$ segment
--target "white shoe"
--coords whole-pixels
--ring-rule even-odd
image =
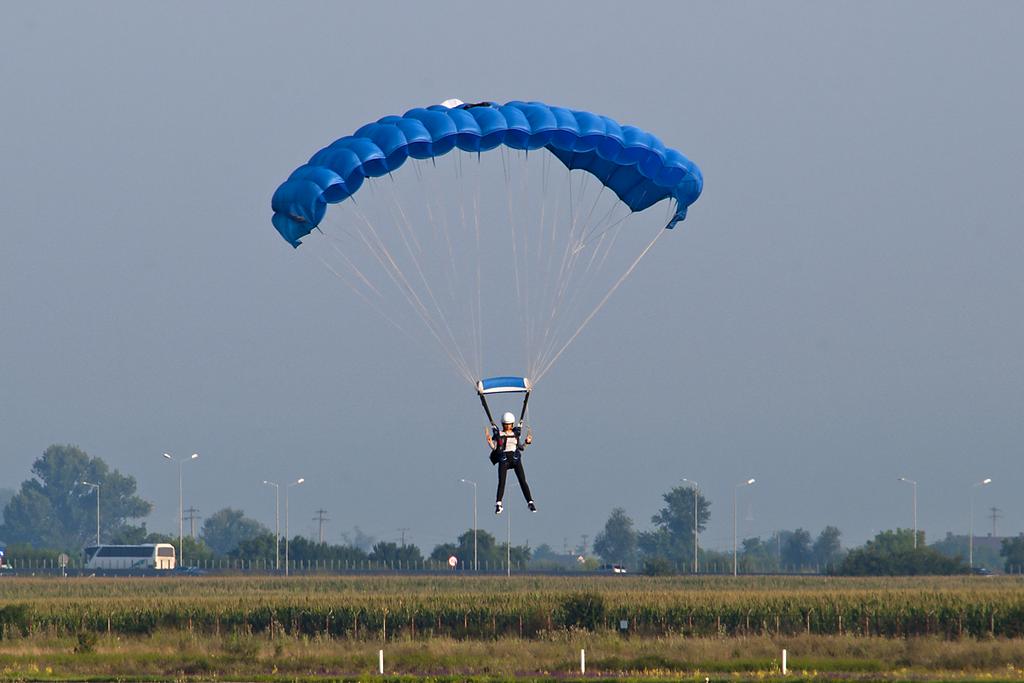
[[[503,509],[503,505],[501,501],[497,501],[495,505],[495,515],[499,515],[502,513]]]

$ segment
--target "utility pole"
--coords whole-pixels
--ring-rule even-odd
[[[996,529],[996,525],[997,519],[1004,517],[1000,513],[1003,511],[999,508],[994,506],[990,508],[990,517],[992,521],[992,536],[995,537],[997,536]]]
[[[189,522],[190,526],[190,535],[194,540],[196,537],[196,521],[202,518],[197,514],[199,510],[193,507],[189,507],[185,512],[184,520]]]
[[[587,547],[588,535],[586,534],[581,534],[582,542],[580,554],[585,556]]]
[[[319,524],[319,532],[318,536],[320,545],[324,543],[324,523],[329,520],[326,516],[328,511],[323,509],[319,509],[315,511],[319,517],[313,518],[313,521],[317,521]]]
[[[405,546],[405,533],[410,530],[410,528],[404,527],[402,528],[397,529],[401,534],[401,547],[404,548]]]

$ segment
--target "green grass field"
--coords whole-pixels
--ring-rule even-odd
[[[379,678],[377,653],[384,648],[386,674],[441,680],[533,680],[579,678],[580,649],[587,650],[587,676],[611,679],[749,680],[780,677],[781,649],[789,650],[790,677],[871,680],[1024,680],[1024,582],[1008,577],[841,579],[818,577],[676,577],[414,577],[404,576],[255,578],[238,576],[159,578],[4,578],[0,583],[0,678],[11,680],[330,680]]]

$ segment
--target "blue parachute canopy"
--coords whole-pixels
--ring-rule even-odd
[[[502,145],[521,150],[547,149],[570,170],[579,169],[591,173],[633,211],[641,211],[668,197],[676,201],[676,211],[667,228],[684,219],[688,207],[700,196],[703,180],[700,168],[679,152],[666,146],[653,134],[631,126],[622,126],[606,116],[533,102],[513,101],[503,105],[489,102],[453,106],[438,105],[413,109],[400,116],[388,116],[368,124],[317,152],[308,163],[296,169],[272,196],[273,225],[294,248],[321,222],[328,204],[341,202],[356,193],[365,179],[385,175],[399,168],[408,158],[425,159],[443,155],[456,148],[471,152],[483,152]]]

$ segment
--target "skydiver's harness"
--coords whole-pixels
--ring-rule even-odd
[[[513,430],[516,440],[516,448],[507,456],[505,450],[507,437],[494,421],[486,397],[486,393],[495,393],[495,388],[486,388],[488,383],[494,380],[482,380],[478,385],[478,393],[482,406],[489,421],[492,431],[492,438],[495,443],[495,447],[490,454],[490,460],[492,464],[496,464],[506,457],[511,457],[514,462],[519,459],[526,444],[522,436],[522,430],[526,415],[531,390],[529,382],[526,378],[494,378],[497,379],[517,379],[521,381],[521,386],[498,390],[502,393],[523,392],[524,398],[519,418],[518,424]]]
[[[504,430],[500,430],[496,427],[492,427],[492,438],[495,444],[495,448],[491,451],[490,458],[492,464],[497,464],[504,459],[508,459],[513,463],[519,460],[526,445],[522,435],[522,431],[521,427],[514,427],[512,435],[505,434]],[[514,445],[509,443],[509,439],[515,439]]]

